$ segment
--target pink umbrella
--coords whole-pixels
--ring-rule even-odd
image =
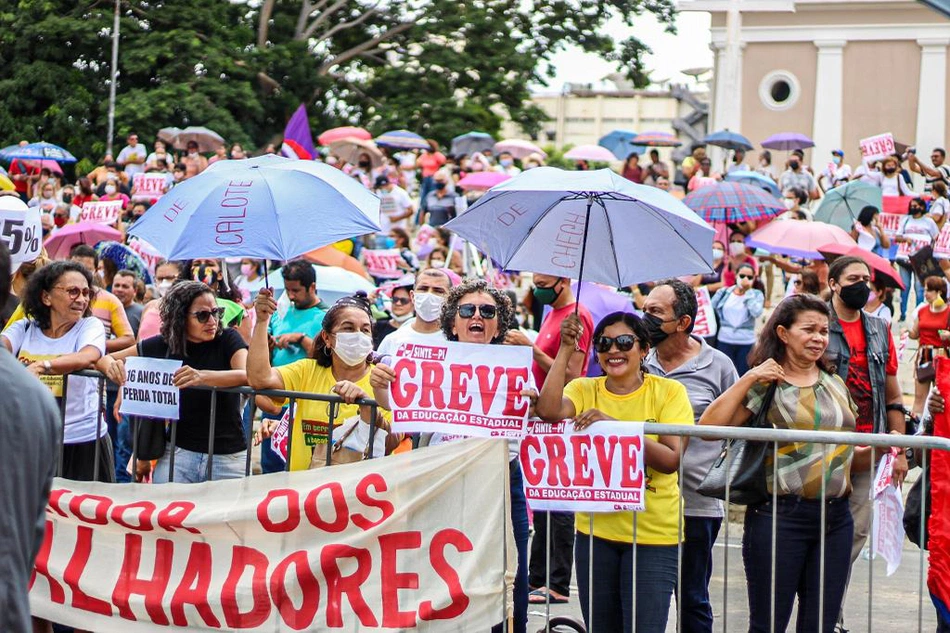
[[[580,145],[573,148],[564,154],[564,159],[605,162],[612,162],[617,161],[616,157],[610,150],[598,145],[588,144],[590,145]]]
[[[535,144],[525,140],[513,139],[508,139],[497,142],[494,146],[495,155],[503,152],[507,152],[517,159],[522,159],[533,153],[537,153],[543,158],[547,158],[546,153]]]
[[[746,238],[745,243],[751,247],[764,249],[771,253],[782,254],[805,259],[823,259],[823,255],[819,252],[819,247],[834,244],[854,246],[855,242],[849,234],[839,227],[829,224],[799,220],[776,220],[755,231]]]
[[[70,249],[77,244],[87,244],[94,247],[99,241],[121,241],[123,237],[122,233],[109,225],[95,222],[82,222],[74,224],[68,224],[59,229],[45,240],[44,246],[49,256],[53,259],[65,259],[69,257]]]
[[[510,179],[509,175],[498,172],[474,172],[467,174],[458,182],[458,186],[464,190],[487,190],[504,181]]]
[[[325,146],[329,145],[334,142],[350,138],[362,140],[371,140],[372,136],[367,130],[357,127],[346,126],[331,129],[324,132],[317,139],[319,144]]]

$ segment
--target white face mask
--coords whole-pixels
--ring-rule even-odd
[[[104,189],[106,195],[112,195],[116,193],[116,187],[113,185],[106,185]]]
[[[793,209],[796,205],[796,200],[794,199],[787,198],[783,198],[783,201],[785,208],[789,210]]]
[[[166,280],[159,283],[156,287],[156,293],[158,297],[163,297],[173,285],[171,280]]]
[[[744,243],[740,242],[731,242],[729,245],[729,251],[732,256],[742,256],[745,252],[745,247]]]
[[[444,297],[430,293],[418,293],[414,295],[413,303],[415,312],[418,318],[425,322],[430,323],[439,319],[441,315],[441,311],[445,301]]]
[[[373,342],[370,336],[361,332],[342,332],[336,334],[336,345],[333,350],[343,363],[350,367],[357,366],[365,362],[368,356],[373,351]]]
[[[722,249],[713,249],[712,252],[713,259],[716,260],[722,259],[724,252]]]

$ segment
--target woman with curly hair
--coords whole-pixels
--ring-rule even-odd
[[[484,279],[467,279],[451,290],[443,306],[440,320],[443,333],[447,340],[478,344],[503,344],[507,331],[514,321],[513,309],[510,301],[505,293],[491,286]],[[509,441],[510,494],[513,526],[518,555],[518,562],[514,590],[514,632],[519,633],[526,631],[528,598],[528,549],[529,529],[526,498],[523,490],[522,473],[518,458],[519,447],[517,441]],[[370,381],[378,402],[383,408],[390,409],[389,386],[396,377],[391,368],[378,363],[374,368]],[[442,444],[442,438],[435,433],[428,445]],[[500,631],[502,627],[496,626],[494,630]]]
[[[242,422],[240,395],[193,388],[198,386],[227,388],[246,385],[247,344],[235,329],[222,329],[223,308],[218,307],[213,290],[203,282],[181,281],[170,289],[160,304],[161,329],[159,335],[141,341],[135,346],[102,357],[96,364],[96,368],[117,384],[124,384],[126,375],[123,359],[135,356],[181,360],[183,364],[173,376],[174,385],[182,390],[179,401],[180,415],[177,423],[173,481],[180,483],[195,483],[206,481],[210,446],[212,450],[212,480],[244,477],[246,461],[246,442]],[[169,466],[172,448],[170,443],[157,463],[152,478],[157,483],[172,481]],[[136,466],[137,478],[141,479],[148,473],[150,462],[140,460]],[[209,416],[213,397],[217,397],[213,427]]]
[[[369,358],[373,350],[372,329],[374,321],[369,301],[364,293],[339,299],[325,314],[321,331],[311,346],[310,357],[277,367],[271,365],[267,325],[277,308],[272,289],[261,289],[255,301],[257,320],[252,335],[247,367],[249,383],[255,389],[302,391],[320,394],[336,394],[344,400],[334,421],[335,426],[358,415],[357,438],[369,439],[370,406],[356,406],[355,401],[368,397],[370,368]],[[310,468],[316,445],[328,443],[329,407],[327,402],[312,400],[298,400],[296,404],[290,458],[290,470],[305,470]],[[278,420],[266,420],[261,435],[268,438]],[[377,425],[388,431],[388,419],[377,415]],[[394,448],[394,439],[386,446],[387,450]]]

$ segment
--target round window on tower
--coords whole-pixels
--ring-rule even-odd
[[[800,95],[800,85],[797,78],[790,71],[778,70],[770,73],[764,77],[759,87],[759,95],[762,102],[766,107],[772,110],[785,110],[791,108],[797,101]]]

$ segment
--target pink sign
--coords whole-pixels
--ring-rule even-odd
[[[862,155],[866,162],[870,163],[884,158],[895,153],[895,145],[893,137],[889,132],[860,140],[859,143]]]
[[[109,201],[89,201],[84,203],[79,218],[79,222],[96,222],[110,225],[114,225],[121,215],[123,200],[111,200]]]
[[[400,264],[405,265],[405,261],[398,249],[364,249],[362,252],[363,260],[368,273],[373,277],[385,279],[395,279],[402,276],[407,272],[402,268],[400,268]]]
[[[132,200],[153,200],[161,197],[165,192],[167,185],[167,177],[163,174],[137,174],[133,181]]]

